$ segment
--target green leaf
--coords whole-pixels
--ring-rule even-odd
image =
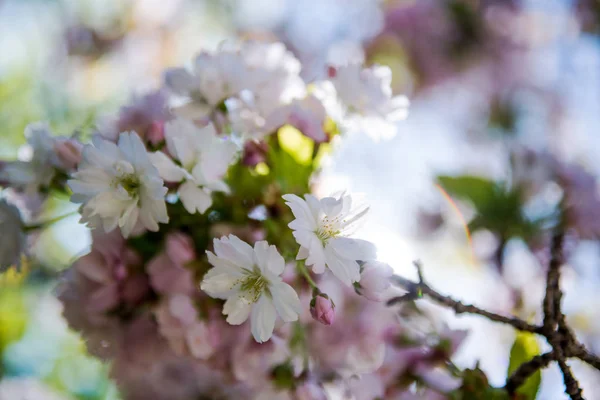
[[[481,209],[491,202],[496,196],[497,188],[495,183],[489,180],[483,178],[471,176],[461,176],[457,177],[441,176],[437,178],[439,183],[451,196],[470,201],[477,210]]]
[[[502,183],[497,183],[478,177],[466,176],[454,177],[442,176],[438,178],[441,187],[445,189],[450,196],[469,201],[474,207],[477,213],[469,224],[469,230],[487,229],[497,234],[506,241],[512,237],[519,237],[527,239],[535,235],[540,229],[542,221],[528,219],[523,212],[523,199],[522,192],[518,189],[510,190]]]
[[[538,341],[533,334],[519,332],[511,349],[510,356],[510,360],[508,370],[509,375],[513,373],[520,365],[530,360],[535,356],[540,354],[540,349]],[[541,383],[541,371],[537,370],[532,376],[528,378],[522,386],[518,388],[516,392],[524,396],[524,399],[533,400],[535,399]]]
[[[503,389],[490,386],[487,377],[483,371],[477,367],[474,369],[467,369],[462,372],[463,382],[461,387],[447,396],[451,400],[510,400],[508,393]]]

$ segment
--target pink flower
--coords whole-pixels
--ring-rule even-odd
[[[196,258],[195,252],[191,238],[181,233],[172,233],[167,236],[165,250],[153,258],[148,264],[146,269],[150,277],[151,284],[155,291],[160,294],[167,295],[179,293],[182,294],[191,294],[195,291],[193,273],[184,266]]]
[[[391,285],[390,278],[393,274],[392,268],[387,264],[376,261],[370,261],[361,266],[361,279],[357,286],[358,293],[372,301],[381,301],[385,298],[385,293]]]
[[[125,247],[124,239],[118,231],[105,234],[95,231],[93,238],[92,252],[77,261],[74,266],[76,273],[86,280],[88,288],[86,292],[87,300],[85,307],[90,313],[105,313],[122,303],[132,306],[139,303],[148,293],[147,277],[138,274],[130,275],[126,267],[137,264],[139,260],[136,254]]]
[[[159,326],[159,331],[162,336],[166,338],[176,355],[184,355],[189,354],[196,358],[204,360],[208,359],[214,353],[218,340],[206,322],[199,320],[197,311],[190,297],[182,294],[177,294],[161,302],[154,312]]]
[[[335,316],[335,306],[333,302],[327,295],[328,294],[320,293],[311,299],[310,307],[310,311],[313,318],[317,321],[325,325],[330,325],[334,322]]]

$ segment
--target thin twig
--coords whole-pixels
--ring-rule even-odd
[[[480,308],[470,304],[465,304],[448,296],[443,295],[436,291],[426,284],[423,278],[421,265],[417,262],[415,262],[419,278],[419,282],[411,281],[396,275],[393,276],[393,281],[399,286],[408,291],[407,294],[390,299],[387,304],[392,305],[409,300],[415,300],[425,295],[436,302],[452,309],[458,314],[468,313],[482,316],[492,321],[507,324],[512,326],[517,330],[541,334],[542,327],[531,324],[517,317],[506,317]]]

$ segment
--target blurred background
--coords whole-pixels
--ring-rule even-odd
[[[374,140],[363,135],[350,135],[337,142],[316,189],[322,195],[341,188],[366,193],[372,212],[364,237],[378,244],[380,259],[390,263],[398,273],[414,278],[412,260],[421,259],[427,280],[440,291],[499,313],[513,313],[525,319],[534,319],[543,295],[547,257],[544,230],[558,204],[569,203],[571,227],[564,278],[564,307],[572,327],[593,352],[600,353],[600,201],[596,184],[600,169],[600,2],[593,0],[404,0],[378,2],[374,0],[169,0],[0,0],[0,160],[22,158],[23,128],[32,121],[47,120],[57,133],[90,132],[98,121],[115,113],[132,96],[160,86],[164,68],[187,63],[200,49],[213,49],[225,39],[237,37],[284,41],[303,63],[305,79],[318,79],[328,64],[360,60],[387,65],[393,70],[393,89],[411,99],[410,117],[398,124],[398,134],[390,140]],[[11,390],[26,384],[32,399],[119,399],[119,393],[107,377],[109,368],[86,354],[82,338],[68,329],[53,291],[62,271],[78,256],[88,251],[89,233],[73,217],[62,220],[35,240],[35,253],[46,268],[17,275],[12,270],[0,277],[0,400],[12,400]],[[494,385],[505,383],[515,331],[475,317],[455,317],[451,312],[431,306],[454,328],[470,328],[470,335],[454,359],[458,367],[471,367],[478,361]],[[572,367],[589,399],[600,399],[600,374],[573,360]],[[555,366],[544,371],[538,399],[563,399],[561,375]],[[56,198],[47,206],[52,214],[74,211],[66,199]]]

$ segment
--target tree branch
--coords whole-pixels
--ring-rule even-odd
[[[518,367],[508,379],[505,385],[505,391],[506,389],[510,395],[514,394],[517,389],[531,376],[540,369],[545,368],[548,364],[554,360],[555,356],[556,355],[552,352],[551,352],[536,356],[529,361],[524,363]]]
[[[566,392],[572,400],[583,400],[582,391],[566,360],[573,357],[577,358],[600,370],[600,357],[591,353],[578,341],[568,325],[564,314],[561,309],[562,292],[560,288],[560,268],[563,264],[563,252],[564,232],[560,227],[553,236],[551,247],[551,260],[548,267],[546,291],[542,306],[543,310],[543,326],[534,325],[514,316],[507,317],[480,308],[473,305],[463,303],[450,297],[441,294],[429,286],[423,279],[422,268],[419,263],[415,262],[418,274],[418,282],[413,281],[394,275],[391,281],[408,292],[404,295],[396,297],[389,300],[387,304],[391,305],[427,297],[437,303],[452,309],[458,314],[467,313],[482,316],[492,321],[509,325],[520,331],[534,333],[545,337],[552,348],[550,352],[537,356],[518,367],[516,371],[507,379],[505,388],[511,395],[525,382],[527,378],[539,370],[548,366],[551,362],[556,361],[562,373]]]
[[[414,262],[419,274],[419,282],[414,282],[398,276],[394,275],[392,279],[399,286],[408,291],[407,294],[390,299],[387,304],[392,305],[409,300],[415,300],[425,295],[437,303],[452,309],[458,314],[468,313],[482,316],[492,321],[513,326],[517,330],[542,334],[542,327],[534,325],[516,317],[510,317],[504,316],[482,309],[470,304],[465,304],[448,296],[443,295],[436,291],[425,283],[422,276],[422,267],[418,262]]]

